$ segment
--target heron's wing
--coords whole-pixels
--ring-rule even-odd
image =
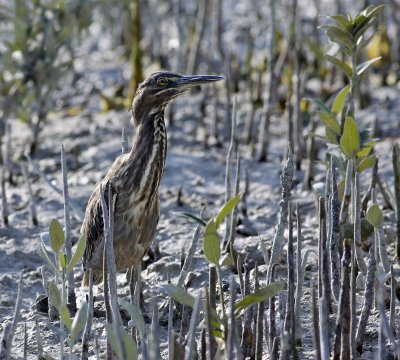
[[[100,185],[98,185],[89,199],[83,223],[81,229],[81,234],[85,235],[87,239],[87,245],[83,257],[83,262],[84,268],[87,263],[95,253],[103,238],[104,229],[103,210],[101,204],[101,194]],[[109,209],[108,198],[109,200],[109,191],[111,188],[111,199],[116,193],[115,189],[110,180],[104,179],[102,183],[107,210]]]

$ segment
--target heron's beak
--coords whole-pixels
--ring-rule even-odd
[[[181,77],[177,83],[177,87],[183,90],[185,90],[193,87],[199,85],[206,84],[212,82],[214,82],[226,79],[226,78],[221,76],[205,75],[196,75],[192,76],[185,76]]]

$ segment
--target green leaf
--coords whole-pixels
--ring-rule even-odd
[[[69,310],[66,304],[62,304],[59,310],[60,317],[65,325],[68,329],[71,329],[72,325],[72,321]]]
[[[221,209],[215,219],[215,224],[217,229],[221,223],[224,221],[225,217],[231,213],[241,198],[242,197],[242,193],[241,193],[228,200],[227,202]]]
[[[328,112],[319,112],[318,114],[325,127],[330,129],[331,130],[337,135],[341,134],[340,133],[340,126],[336,119],[336,118],[335,114]]]
[[[337,27],[341,27],[343,30],[347,31],[351,31],[353,25],[345,16],[341,15],[332,15],[334,16],[330,16],[327,18],[333,21],[337,24]]]
[[[78,262],[81,259],[86,248],[87,240],[85,235],[82,235],[79,240],[75,251],[68,266],[67,272],[71,272]]]
[[[342,29],[335,26],[325,25],[321,27],[324,28],[330,40],[331,41],[337,43],[347,51],[351,50],[353,46],[353,40],[349,32],[345,31]]]
[[[357,65],[356,69],[357,71],[357,75],[359,75],[359,76],[366,70],[374,63],[378,61],[383,57],[380,56],[375,58],[374,58],[364,62],[358,65]]]
[[[79,334],[83,329],[86,323],[87,318],[88,304],[84,302],[75,315],[73,320],[72,323],[71,327],[70,338],[74,343]]]
[[[376,144],[376,141],[370,141],[363,145],[363,146],[357,154],[357,158],[362,159],[370,155],[370,154],[373,149],[375,144]]]
[[[61,296],[58,288],[54,281],[50,281],[49,284],[48,292],[49,300],[50,304],[53,305],[56,309],[60,309],[61,303]]]
[[[61,268],[61,269],[65,270],[67,266],[68,260],[67,255],[64,253],[59,253],[59,261]]]
[[[37,254],[51,267],[55,274],[59,273],[59,271],[54,263],[50,258],[48,255],[48,253],[42,241],[37,249]]]
[[[348,116],[346,117],[342,136],[340,140],[340,145],[343,152],[348,158],[354,157],[360,149],[360,143],[359,138],[358,127],[356,123],[353,118]]]
[[[125,332],[122,332],[122,342],[124,350],[125,355],[126,355],[125,359],[128,360],[136,360],[138,359],[138,355],[137,346],[135,342],[131,336]]]
[[[64,244],[64,234],[63,229],[60,223],[57,219],[52,219],[49,225],[49,229],[50,243],[51,247],[54,252],[54,253],[58,254],[58,253]]]
[[[174,212],[174,214],[187,218],[191,220],[193,220],[202,226],[205,227],[207,223],[204,220],[197,216],[191,213],[187,212]]]
[[[115,325],[111,323],[107,323],[106,325],[107,337],[112,349],[116,355],[117,357],[117,359],[122,359],[123,354],[120,354],[119,352],[119,348],[117,344],[116,328],[115,330],[114,326]]]
[[[234,265],[234,262],[230,253],[226,253],[222,258],[220,262],[221,264],[219,265],[223,266],[227,266]]]
[[[216,224],[214,219],[211,219],[207,224],[205,229],[204,238],[204,242],[203,246],[204,254],[207,260],[214,265],[218,265],[221,251],[220,246],[220,240],[218,235],[217,230]]]
[[[326,127],[325,130],[325,135],[328,142],[332,144],[339,145],[339,135],[330,128]]]
[[[380,226],[382,222],[382,212],[380,208],[377,204],[372,204],[367,210],[367,218],[368,222],[376,228]]]
[[[141,312],[138,308],[138,307],[131,303],[127,301],[123,300],[121,300],[121,305],[129,314],[131,318],[139,332],[140,336],[143,340],[146,338],[146,331],[144,319]]]
[[[329,55],[325,55],[325,58],[330,62],[344,71],[344,72],[348,77],[350,80],[352,77],[352,68],[344,62],[333,56]]]
[[[171,298],[175,301],[189,307],[193,308],[195,300],[194,297],[187,293],[186,291],[179,287],[171,284],[168,284],[163,286],[164,289]]]
[[[338,94],[335,99],[332,106],[332,113],[337,114],[341,113],[342,110],[344,106],[347,96],[350,91],[351,87],[350,84],[346,86],[338,93]]]
[[[305,97],[303,99],[311,102],[315,104],[324,112],[330,113],[330,109],[321,101],[317,99]]]
[[[373,168],[375,164],[376,160],[376,156],[375,155],[371,155],[371,156],[364,158],[358,165],[356,169],[356,171],[360,173],[369,168]]]
[[[277,281],[270,284],[262,288],[257,290],[253,293],[246,296],[242,299],[236,302],[234,306],[236,314],[249,307],[256,304],[261,302],[276,295],[284,288],[285,284],[283,281]]]

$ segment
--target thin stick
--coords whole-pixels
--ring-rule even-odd
[[[68,186],[67,173],[67,169],[65,155],[64,146],[62,143],[61,148],[61,162],[62,172],[63,186],[64,208],[64,215],[65,237],[65,246],[68,262],[70,262],[72,255],[71,227],[70,204]],[[70,309],[75,312],[77,308],[76,302],[76,298],[74,286],[74,273],[73,269],[67,273],[67,302]]]
[[[87,318],[85,326],[82,337],[81,360],[85,360],[89,359],[89,342],[92,324],[93,316],[93,279],[92,270],[93,269],[89,268],[89,291],[87,299],[88,304],[87,313]]]
[[[33,226],[37,226],[38,224],[36,209],[36,203],[34,198],[30,180],[28,172],[25,164],[23,163],[22,162],[21,167],[21,168],[25,182],[26,182],[29,196],[29,209],[30,219]]]

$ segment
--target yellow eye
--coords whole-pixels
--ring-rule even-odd
[[[166,78],[162,77],[157,80],[157,84],[160,86],[166,86],[168,82]]]

